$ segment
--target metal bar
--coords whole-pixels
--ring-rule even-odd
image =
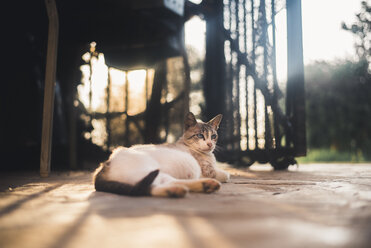
[[[248,92],[249,94],[248,85],[248,78],[249,74],[248,73],[248,69],[246,65],[245,66],[245,91],[246,97],[245,95],[246,118],[245,120],[246,130],[247,150],[249,150],[249,101]],[[247,55],[248,54],[247,47],[247,22],[246,15],[247,17],[246,4],[246,0],[243,0],[243,20],[244,30],[243,37],[245,54]]]
[[[288,136],[288,144],[292,143],[293,144],[296,156],[302,156],[306,155],[306,137],[305,114],[305,100],[304,77],[303,52],[302,36],[301,0],[286,0],[287,16],[287,47],[288,71],[287,90],[286,113],[292,122],[293,128],[293,137]]]
[[[254,15],[255,17],[255,12],[254,8],[255,8],[254,4],[254,0],[251,0],[251,16],[252,36],[252,51],[251,55],[252,59],[251,68],[253,71],[256,71],[256,55],[255,51],[256,43],[256,35],[255,22]],[[255,145],[255,149],[259,148],[258,147],[257,125],[257,98],[256,94],[257,88],[257,81],[255,77],[254,80],[254,89],[253,93],[254,107],[254,117]]]
[[[229,118],[230,122],[230,130],[229,137],[232,141],[230,145],[231,145],[232,152],[233,151],[235,151],[234,132],[235,128],[234,121],[234,116],[233,112],[234,112],[233,91],[234,72],[233,63],[233,50],[231,47],[230,52],[230,58],[228,87],[228,92],[230,100]],[[233,34],[232,23],[233,19],[232,6],[232,2],[235,2],[235,0],[231,0],[229,5],[229,9],[230,17],[229,15],[230,27],[230,31],[231,35]]]
[[[268,88],[268,82],[267,78],[268,74],[268,50],[267,29],[267,24],[266,9],[266,5],[265,0],[261,0],[259,10],[261,14],[261,21],[262,35],[261,33],[262,41],[262,45],[264,50],[263,55],[263,77],[264,83],[266,88]],[[264,94],[264,115],[265,131],[264,135],[265,143],[265,149],[271,148],[271,136],[270,121],[268,112],[267,107],[267,103],[268,99],[266,99]]]
[[[241,64],[239,60],[240,59],[237,59],[236,64],[236,70],[234,74],[236,75],[235,84],[235,93],[236,91],[235,102],[236,121],[235,125],[236,133],[235,137],[237,138],[236,143],[236,150],[240,150],[241,149],[240,145],[241,141],[241,134],[240,129],[241,125],[240,106],[240,68]],[[239,0],[235,0],[235,12],[236,32],[236,38],[238,46],[239,48],[240,46],[240,34],[239,30],[240,26],[239,13]]]
[[[243,38],[244,43],[243,45],[245,54],[248,54],[247,47],[247,22],[246,15],[247,17],[246,4],[246,0],[243,0],[242,4],[243,8],[242,7],[243,11],[243,31],[244,29]]]
[[[229,29],[232,35],[232,10],[231,5],[232,7],[232,1],[235,1],[233,0],[229,0],[228,6],[229,14]]]
[[[56,75],[57,53],[58,44],[59,26],[58,13],[56,5],[55,0],[45,0],[46,7],[49,21],[48,38],[46,65],[45,79],[44,96],[43,115],[42,130],[41,147],[40,164],[40,177],[48,177],[50,172],[51,151],[52,143],[53,123],[54,101],[55,89]]]

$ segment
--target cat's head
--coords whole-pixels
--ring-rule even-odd
[[[212,152],[215,148],[218,138],[217,131],[223,115],[219,114],[206,123],[196,120],[194,114],[190,112],[186,115],[185,119],[184,128],[185,131],[183,137],[184,143],[193,150],[205,153],[206,152]]]

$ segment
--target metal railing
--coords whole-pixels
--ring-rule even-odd
[[[295,93],[304,96],[304,88],[298,89],[296,85],[303,86],[304,82],[301,78],[292,79],[291,75],[288,75],[288,81],[286,85],[278,83],[276,64],[276,26],[275,17],[277,13],[277,8],[281,10],[287,8],[287,18],[292,13],[296,14],[295,18],[301,20],[300,9],[291,7],[291,0],[286,2],[275,0],[268,1],[264,0],[225,0],[223,8],[224,25],[222,29],[224,38],[225,68],[225,113],[227,121],[221,138],[225,151],[220,154],[220,159],[242,165],[248,166],[257,161],[263,163],[269,162],[277,169],[285,169],[291,164],[297,163],[293,157],[305,154],[305,122],[302,121],[305,115],[303,106],[304,102],[293,95],[292,90],[296,86]],[[288,26],[288,41],[295,39],[300,35],[301,40],[301,26],[295,30]],[[302,63],[302,48],[299,48],[294,63]],[[294,48],[288,46],[288,54],[292,54]],[[303,72],[295,70],[296,75],[302,76]],[[289,73],[293,62],[289,61]],[[287,93],[280,88],[287,89]],[[298,137],[303,137],[299,141]]]

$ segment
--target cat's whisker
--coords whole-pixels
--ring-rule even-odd
[[[225,148],[219,145],[215,145],[215,149],[213,150],[220,151],[225,151]]]

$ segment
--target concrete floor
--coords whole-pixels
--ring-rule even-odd
[[[371,247],[371,164],[311,164],[293,168],[285,172],[273,172],[268,165],[255,165],[247,170],[228,169],[233,174],[231,182],[223,185],[219,192],[212,194],[189,194],[185,199],[169,199],[145,197],[134,198],[95,192],[91,183],[91,174],[86,172],[54,173],[48,179],[40,179],[36,173],[4,173],[0,175],[0,247],[5,248],[35,247],[39,248],[48,247],[162,247],[260,247]]]

